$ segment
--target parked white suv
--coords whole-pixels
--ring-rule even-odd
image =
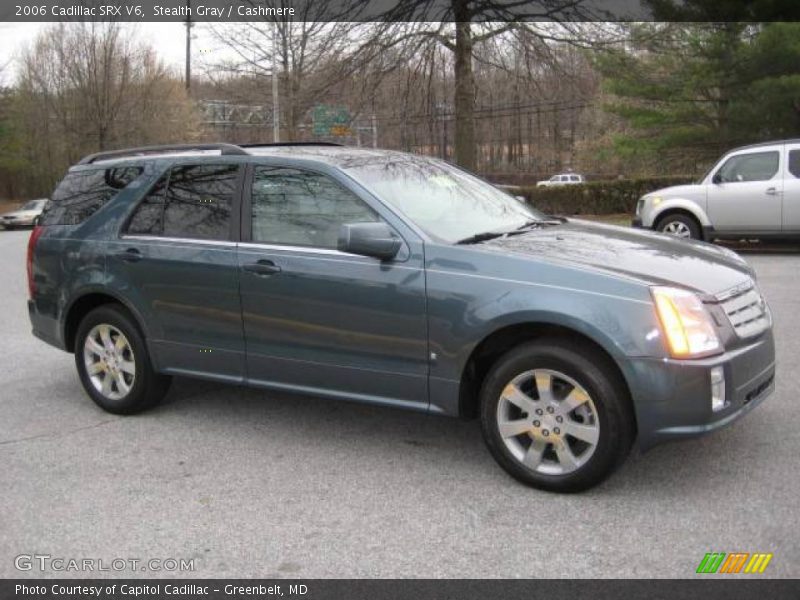
[[[572,185],[585,183],[585,178],[581,175],[573,173],[556,174],[548,180],[539,181],[536,185],[538,187],[544,187],[564,185]]]
[[[735,149],[724,155],[699,183],[664,188],[645,195],[638,202],[633,225],[672,234],[681,237],[710,240],[716,238],[761,237],[800,236],[800,139],[758,144]]]

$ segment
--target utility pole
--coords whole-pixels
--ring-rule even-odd
[[[186,22],[185,20],[186,34],[185,81],[185,87],[188,93],[191,87],[191,29],[193,25],[191,18],[191,0],[186,0]]]
[[[378,148],[378,141],[377,120],[376,115],[373,113],[371,117],[372,135],[372,144],[373,148]]]
[[[272,91],[273,113],[273,142],[277,144],[280,140],[280,120],[279,99],[278,76],[278,64],[277,60],[278,56],[277,33],[277,21],[274,22],[272,45]]]

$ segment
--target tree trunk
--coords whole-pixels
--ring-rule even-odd
[[[454,18],[456,23],[455,66],[455,94],[454,98],[455,118],[455,162],[466,169],[474,171],[477,165],[474,112],[475,94],[475,84],[472,63],[473,45],[471,27],[471,16],[467,0],[452,0],[453,4]]]

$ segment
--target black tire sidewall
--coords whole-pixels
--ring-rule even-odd
[[[494,458],[513,477],[526,484],[549,491],[566,492],[582,491],[597,484],[608,476],[624,459],[630,448],[633,433],[626,392],[615,378],[606,373],[595,357],[574,346],[556,341],[549,341],[521,345],[498,360],[485,379],[481,392],[481,422],[484,439]],[[515,376],[535,368],[549,369],[563,373],[582,385],[590,395],[595,406],[600,427],[600,435],[596,449],[587,463],[574,472],[562,475],[552,475],[537,473],[521,465],[505,446],[497,426],[497,407],[502,390]]]
[[[138,329],[125,310],[112,305],[106,305],[93,310],[80,322],[75,339],[75,358],[77,370],[83,387],[95,403],[106,411],[116,414],[132,414],[148,407],[160,399],[152,396],[153,381],[158,375],[153,372],[144,339]],[[97,325],[106,323],[120,330],[129,342],[135,361],[135,375],[134,384],[129,394],[119,400],[108,399],[95,389],[86,371],[83,354],[84,341],[90,330]]]
[[[657,226],[657,230],[662,233],[665,233],[664,230],[667,225],[672,222],[679,222],[687,226],[690,232],[690,239],[701,239],[701,231],[697,222],[691,217],[681,214],[674,214],[672,215],[668,215],[659,219]]]

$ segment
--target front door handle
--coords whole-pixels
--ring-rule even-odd
[[[122,260],[128,262],[137,262],[142,259],[141,252],[136,248],[131,247],[122,252],[120,252],[116,255]]]
[[[269,276],[281,272],[281,268],[272,261],[265,258],[254,263],[247,264],[243,266],[243,270],[262,276]]]
[[[780,193],[776,187],[771,187],[766,189],[766,194],[769,195],[777,195]]]

